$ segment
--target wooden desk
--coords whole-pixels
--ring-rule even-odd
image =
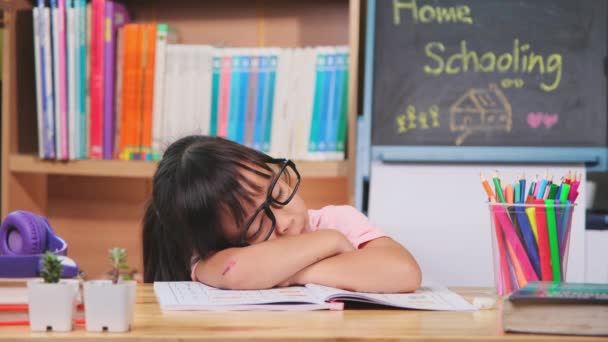
[[[514,341],[603,340],[599,338],[568,336],[502,334],[499,311],[494,309],[471,312],[440,312],[405,310],[362,310],[294,312],[176,312],[162,314],[157,303],[151,285],[146,284],[138,287],[134,327],[132,331],[124,334],[110,333],[89,333],[84,330],[84,326],[77,326],[74,331],[67,333],[31,333],[28,327],[0,327],[0,340],[16,341],[35,340],[42,338],[73,341],[105,339],[109,338],[113,341],[139,341],[158,340],[167,341],[200,340],[270,340],[283,341],[291,339],[325,340],[372,339],[382,340],[435,341],[458,340],[463,341],[482,341],[497,340]],[[469,300],[479,295],[491,295],[488,289],[458,289],[453,289]]]

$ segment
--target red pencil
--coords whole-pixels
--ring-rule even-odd
[[[536,209],[537,232],[538,240],[538,246],[541,271],[541,277],[542,281],[553,281],[553,276],[551,266],[551,257],[549,248],[548,231],[546,217],[546,210],[544,200],[538,199],[533,203],[539,205]]]

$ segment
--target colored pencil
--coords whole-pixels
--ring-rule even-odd
[[[502,206],[497,205],[495,208],[495,214],[503,230],[507,242],[513,250],[515,257],[513,261],[517,261],[527,281],[537,281],[538,279],[523,246],[522,245],[505,208]]]
[[[503,191],[501,185],[500,180],[498,176],[498,173],[499,172],[495,171],[493,179],[493,182],[495,187],[495,191],[499,201],[502,203],[506,203]]]
[[[546,213],[545,205],[543,199],[537,199],[534,203],[538,205],[536,208],[536,220],[537,226],[538,244],[539,256],[541,268],[541,279],[544,281],[553,281],[551,266],[551,258],[550,254],[548,237]]]
[[[555,213],[554,200],[548,199],[545,200],[547,225],[548,239],[550,252],[553,281],[561,281],[560,252],[558,243],[556,218]]]

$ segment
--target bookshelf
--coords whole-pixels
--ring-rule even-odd
[[[47,216],[55,232],[69,242],[69,255],[77,261],[90,278],[98,277],[108,269],[106,258],[108,248],[119,245],[128,249],[129,264],[141,271],[141,219],[146,200],[151,191],[151,178],[157,166],[156,162],[107,160],[50,161],[40,160],[37,156],[37,138],[33,40],[31,11],[34,1],[14,0],[0,3],[4,13],[5,35],[3,44],[2,162],[1,203],[2,218],[15,209],[28,210]],[[314,208],[329,204],[353,203],[354,188],[357,69],[359,26],[359,0],[304,1],[264,0],[249,1],[243,0],[211,1],[183,0],[168,1],[152,0],[124,0],[136,22],[164,22],[174,26],[179,33],[181,43],[255,47],[267,46],[290,47],[328,45],[350,45],[348,134],[346,160],[317,162],[309,161],[295,161],[303,177],[299,192],[309,207]]]
[[[91,159],[71,161],[67,162],[61,161],[42,161],[37,156],[16,154],[9,157],[10,172],[63,175],[109,177],[142,178],[147,179],[152,177],[157,167],[157,162],[137,161],[107,160],[91,160]],[[303,178],[338,177],[346,177],[348,169],[346,161],[327,161],[323,162],[307,161],[301,161],[297,163],[298,170]]]

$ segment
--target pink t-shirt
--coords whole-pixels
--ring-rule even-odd
[[[363,244],[377,238],[387,236],[385,233],[373,225],[366,216],[353,207],[347,205],[335,206],[334,205],[324,207],[318,210],[308,210],[311,231],[327,229],[334,229],[343,233],[348,240],[352,243],[353,247],[357,249]],[[195,259],[191,269],[191,277],[193,281],[197,281],[194,271],[199,261]]]
[[[366,216],[353,207],[348,205],[336,206],[325,206],[318,210],[309,210],[310,226],[312,231],[327,229],[334,229],[342,232],[353,245],[353,247],[357,249],[364,243],[380,237],[388,236],[385,233],[373,225]]]

